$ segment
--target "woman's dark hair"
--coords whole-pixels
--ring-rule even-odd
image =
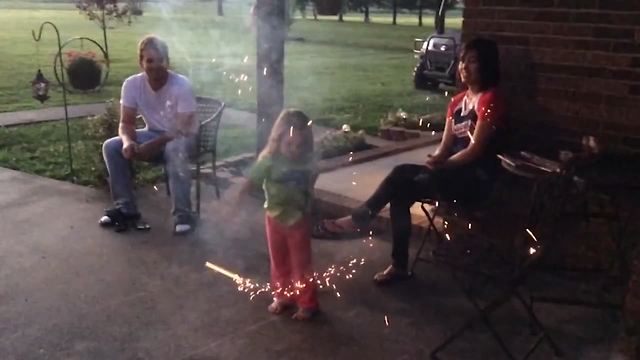
[[[462,49],[461,60],[470,52],[473,51],[477,54],[481,84],[480,85],[482,91],[498,85],[500,81],[500,64],[498,47],[495,41],[480,37],[476,37],[464,44]]]

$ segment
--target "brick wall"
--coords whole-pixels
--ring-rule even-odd
[[[640,149],[640,0],[465,0],[463,31],[465,40],[477,34],[487,36],[498,41],[501,52],[505,88],[512,99],[513,108],[518,110],[515,120],[531,125],[544,122],[561,129],[575,130],[580,133],[596,134],[610,143]]]

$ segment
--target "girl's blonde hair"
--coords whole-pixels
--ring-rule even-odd
[[[279,155],[280,143],[285,136],[289,136],[293,132],[301,132],[303,138],[303,153],[308,159],[313,154],[314,148],[313,133],[312,135],[311,121],[305,113],[296,109],[284,109],[280,114],[274,124],[267,143],[258,158],[260,160],[268,156]]]

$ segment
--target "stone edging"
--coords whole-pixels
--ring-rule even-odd
[[[441,135],[430,137],[423,137],[399,142],[395,142],[389,145],[353,153],[351,156],[345,155],[318,161],[318,167],[321,173],[329,172],[338,168],[348,166],[373,160],[403,152],[439,143],[441,139]],[[316,209],[321,214],[331,214],[332,218],[347,215],[355,208],[360,205],[360,201],[341,194],[338,194],[320,189],[315,189]],[[216,163],[218,167],[232,167],[237,166],[243,162],[250,161],[255,158],[255,153],[246,153],[230,157]],[[375,221],[375,226],[386,228],[390,227],[390,221],[388,210],[383,210],[378,216]],[[412,224],[413,235],[420,234],[420,230],[426,228],[426,221],[421,221]]]
[[[351,156],[347,155],[343,155],[318,161],[318,168],[321,173],[327,172],[339,168],[369,161],[411,150],[435,144],[440,142],[442,136],[438,135],[429,138],[423,137],[399,142],[395,142],[387,146],[378,147],[353,153]],[[255,157],[255,153],[245,153],[227,158],[216,162],[216,167],[231,167],[239,165],[240,163],[253,160]]]
[[[348,166],[373,160],[422,147],[435,144],[440,142],[442,136],[438,135],[431,137],[423,137],[399,142],[395,142],[387,146],[379,147],[353,153],[351,156],[345,155],[335,157],[328,159],[318,161],[318,167],[321,173],[327,172],[338,168]]]

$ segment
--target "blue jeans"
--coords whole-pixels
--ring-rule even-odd
[[[172,196],[172,214],[176,217],[180,215],[191,215],[191,199],[190,195],[191,181],[189,155],[194,150],[195,138],[176,138],[165,145],[163,156],[158,161],[164,161],[169,181],[169,186]],[[109,175],[110,190],[115,206],[125,214],[134,214],[138,212],[133,190],[133,182],[130,164],[130,160],[124,158],[122,151],[123,144],[121,137],[115,137],[103,142],[103,155]],[[159,137],[164,132],[143,129],[136,131],[136,143],[141,144]]]

